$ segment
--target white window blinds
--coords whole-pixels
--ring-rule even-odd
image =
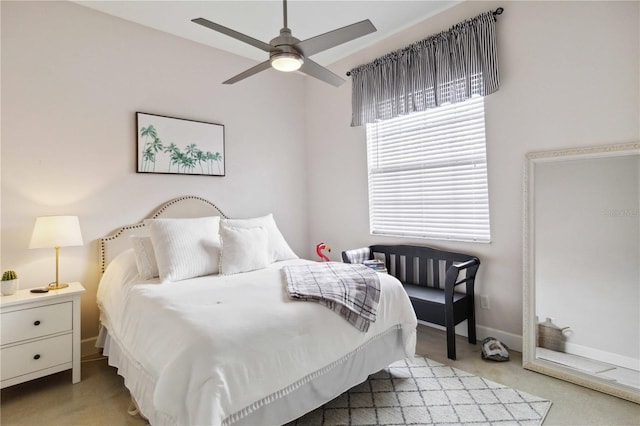
[[[367,139],[369,183],[370,232],[374,234],[435,239],[490,242],[490,230],[484,116],[484,101],[482,97],[476,96],[468,100],[367,125]]]

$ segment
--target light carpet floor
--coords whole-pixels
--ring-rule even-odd
[[[368,380],[321,407],[288,425],[416,425],[517,425],[536,426],[541,425],[551,405],[549,401],[423,357],[417,357],[412,360],[396,362],[387,368],[369,377]]]

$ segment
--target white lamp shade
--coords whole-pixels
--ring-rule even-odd
[[[71,246],[79,246],[83,245],[79,221],[77,216],[47,216],[37,218],[34,227],[29,248],[47,248]]]

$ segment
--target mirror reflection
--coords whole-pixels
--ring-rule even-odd
[[[565,376],[575,373],[579,379],[574,381],[606,391],[612,387],[614,394],[640,394],[640,151],[636,149],[605,149],[529,156],[528,232],[529,252],[525,260],[529,260],[528,295],[533,298],[525,323],[525,345],[535,346],[527,351],[530,359],[524,359],[526,368],[536,365],[544,370],[555,370]]]

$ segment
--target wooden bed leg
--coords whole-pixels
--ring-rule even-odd
[[[136,416],[140,414],[137,404],[132,396],[131,395],[131,400],[129,405],[127,409],[127,413],[131,416]]]
[[[142,415],[137,404],[137,403],[133,397],[134,396],[130,396],[131,400],[129,405],[127,409],[127,413],[131,416],[133,417],[138,416],[145,420],[149,420],[147,418]]]

